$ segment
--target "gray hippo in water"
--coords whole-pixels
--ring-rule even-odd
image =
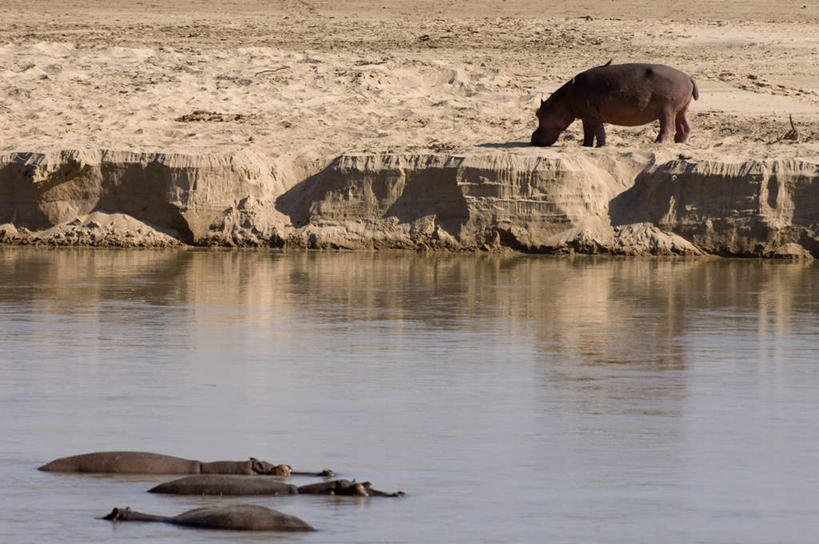
[[[185,477],[155,486],[148,492],[164,494],[226,496],[255,495],[325,494],[329,495],[364,496],[384,496],[388,497],[403,496],[403,492],[388,493],[373,488],[369,482],[358,482],[340,479],[312,484],[299,487],[269,478],[248,476],[209,474],[204,474]]]
[[[397,497],[406,495],[403,491],[399,491],[392,493],[382,491],[372,488],[371,482],[358,482],[340,479],[301,486],[298,489],[299,494],[318,494],[350,496],[374,496]]]
[[[202,474],[186,477],[160,484],[148,491],[152,493],[186,495],[215,495],[219,496],[258,495],[278,495],[299,494],[297,486],[279,481],[274,479],[256,476],[246,476],[215,474]]]
[[[699,94],[695,82],[689,75],[668,66],[656,64],[628,64],[612,65],[606,64],[578,74],[541,103],[536,113],[539,124],[531,139],[533,146],[551,146],[559,136],[575,119],[581,119],[584,133],[583,146],[592,146],[596,138],[598,147],[605,145],[605,134],[604,123],[627,126],[637,126],[660,120],[660,131],[656,141],[665,142],[674,135],[674,142],[685,143],[690,132],[690,126],[685,114],[692,99],[698,99]]]
[[[218,507],[208,507],[191,510],[171,517],[147,514],[134,511],[129,508],[115,508],[107,515],[101,519],[117,522],[128,521],[164,522],[183,526],[212,529],[259,531],[314,531],[315,529],[300,518],[261,506],[241,504]]]
[[[322,476],[331,477],[336,474],[328,469],[318,472],[294,472],[289,465],[276,465],[253,458],[246,461],[226,461],[204,462],[160,454],[145,452],[120,451],[90,453],[56,459],[40,467],[39,470],[52,472],[89,473],[161,474],[230,474],[287,476],[292,475]]]

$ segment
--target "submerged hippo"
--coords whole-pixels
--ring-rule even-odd
[[[637,126],[660,120],[660,131],[656,141],[665,143],[674,133],[674,142],[685,143],[691,130],[685,115],[692,98],[698,100],[698,89],[692,78],[685,73],[664,65],[636,64],[606,65],[590,69],[577,75],[552,94],[546,101],[542,101],[537,113],[539,124],[531,139],[533,145],[551,146],[559,136],[576,118],[582,119],[584,136],[583,146],[592,146],[596,138],[598,147],[605,145],[605,134],[604,123],[627,126]]]
[[[160,484],[148,491],[152,493],[187,495],[279,495],[298,494],[298,488],[294,485],[289,484],[273,479],[260,477],[217,474],[201,474],[186,477]]]
[[[314,531],[315,529],[300,518],[261,506],[241,504],[218,507],[208,507],[191,510],[172,517],[153,515],[132,511],[130,507],[122,508],[115,508],[107,515],[103,519],[117,522],[122,521],[155,521],[200,528],[232,530],[271,531]]]
[[[110,452],[96,452],[57,459],[38,468],[43,471],[58,472],[149,474],[231,474],[288,476],[292,474],[297,475],[320,476],[332,477],[336,474],[329,469],[319,472],[293,472],[289,465],[276,465],[253,458],[246,461],[226,461],[204,462],[148,452],[114,451]]]
[[[341,479],[301,486],[297,489],[300,494],[319,494],[334,495],[357,496],[373,496],[396,497],[406,495],[401,490],[393,493],[389,493],[372,488],[370,482],[358,482]]]

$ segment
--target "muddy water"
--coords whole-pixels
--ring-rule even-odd
[[[0,542],[229,542],[281,540],[291,542],[623,542],[809,542],[819,531],[819,266],[726,260],[630,260],[347,253],[196,252],[40,250],[0,248],[0,471],[5,491],[0,497]],[[35,467],[58,456],[111,449],[151,450],[209,461],[254,456],[308,470],[330,467],[349,478],[370,479],[379,489],[407,491],[402,499],[365,499],[297,496],[243,499],[300,516],[321,530],[315,534],[278,536],[204,532],[160,524],[114,524],[93,519],[120,505],[163,515],[237,499],[155,496],[144,491],[167,477],[78,476],[41,473]]]

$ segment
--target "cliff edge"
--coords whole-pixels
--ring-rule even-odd
[[[542,253],[600,253],[634,255],[721,255],[800,258],[819,255],[819,161],[807,158],[722,160],[717,155],[693,158],[665,149],[642,152],[609,150],[479,149],[462,153],[355,153],[316,163],[314,172],[302,175],[306,168],[248,152],[229,154],[165,154],[94,150],[0,155],[0,242],[8,244],[80,245],[129,247],[228,246],[375,249],[513,250]]]

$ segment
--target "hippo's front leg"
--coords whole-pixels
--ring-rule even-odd
[[[595,137],[597,140],[597,147],[601,147],[605,145],[605,139],[606,139],[604,126],[603,122],[598,119],[590,118],[582,118],[584,137],[583,146],[592,147],[594,144]]]

